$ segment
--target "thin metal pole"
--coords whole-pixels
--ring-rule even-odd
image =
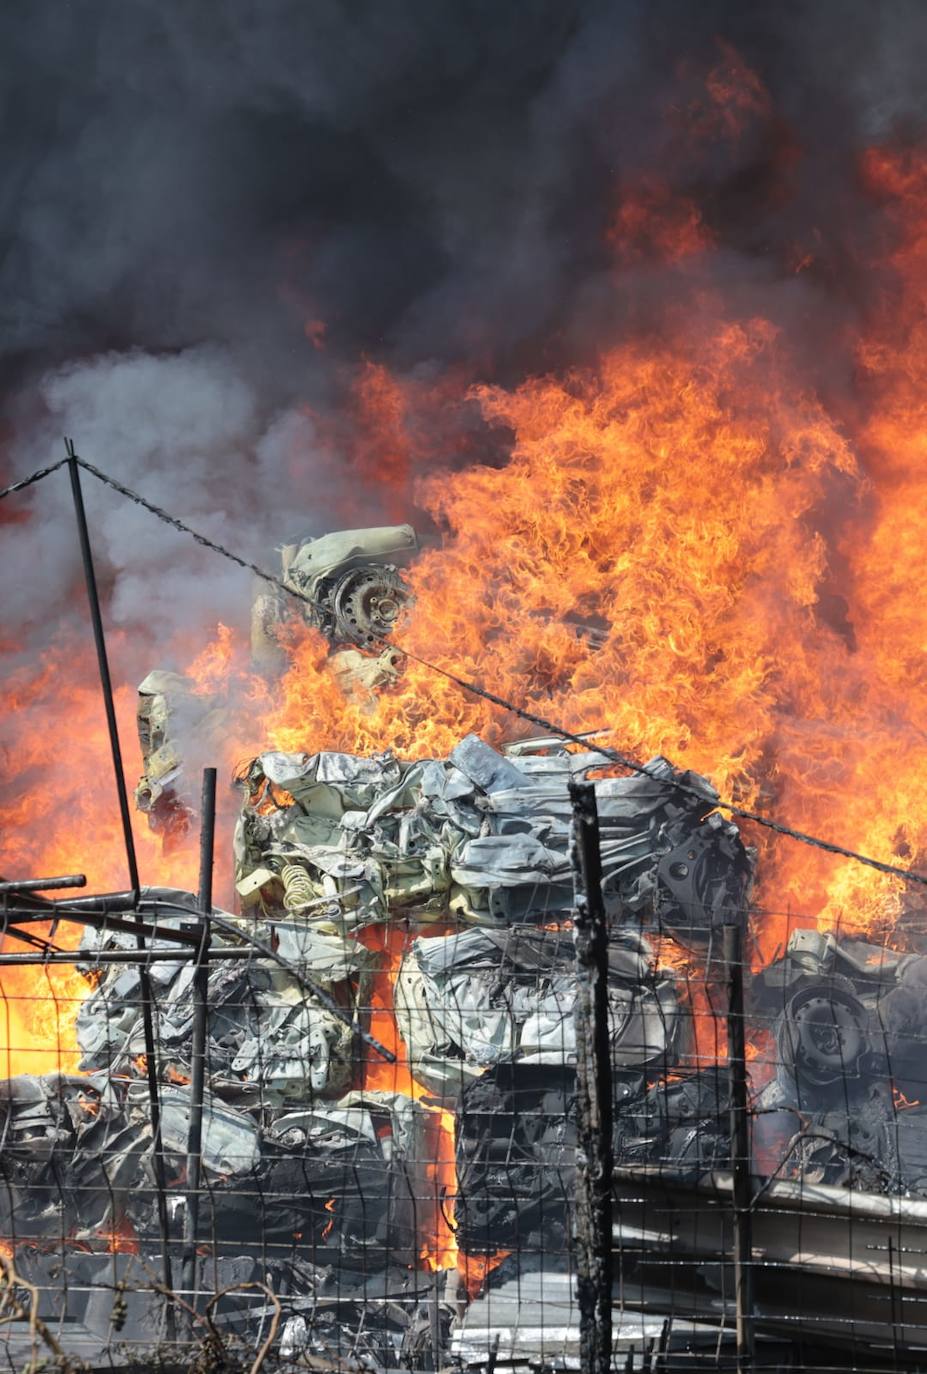
[[[98,592],[77,460],[72,441],[65,440],[84,573],[104,702],[130,884],[137,901],[140,890],[138,868],[115,709],[113,689],[108,661]]]
[[[610,1374],[612,1358],[613,1215],[612,1071],[607,996],[608,964],[607,926],[602,893],[602,872],[595,790],[590,783],[572,781],[569,790],[573,813],[571,852],[575,889],[574,932],[577,990],[575,1013],[577,1056],[577,1092],[578,1114],[576,1207],[577,1288],[580,1313],[580,1367],[584,1374]]]
[[[752,1233],[752,1168],[744,1016],[744,924],[738,913],[723,929],[723,956],[727,971],[729,995],[727,1021],[730,1086],[730,1152],[734,1225],[733,1265],[734,1269],[736,1327],[736,1353],[738,1374],[747,1374],[753,1370],[755,1350]]]
[[[76,874],[47,878],[41,878],[11,881],[0,881],[0,894],[27,892],[38,892],[50,890],[82,888],[86,886],[86,876],[81,874]]]
[[[140,898],[140,882],[119,738],[112,683],[109,667],[99,598],[76,452],[72,441],[68,439],[65,443],[82,560],[107,723],[111,755],[122,826],[129,880],[135,902]],[[152,1128],[154,1173],[157,1192],[159,1227],[162,1250],[162,1277],[165,1290],[172,1291],[172,1269],[169,1249],[170,1237],[166,1196],[166,1183],[161,1130],[161,1119],[151,985],[147,970],[139,968],[139,976],[144,1028],[146,1067]],[[175,1339],[174,1304],[168,1302],[165,1311],[167,1340]],[[140,950],[144,948],[142,936],[135,936]]]
[[[171,950],[147,950],[142,952],[124,949],[101,952],[89,950],[47,950],[42,946],[41,951],[34,954],[0,952],[0,966],[42,966],[49,964],[90,968],[122,964],[145,965],[158,962],[178,963],[199,961],[198,951],[183,947]],[[213,948],[206,956],[211,962],[226,961],[259,964],[264,956],[254,954],[251,949]]]
[[[193,984],[194,1010],[191,1056],[191,1101],[186,1160],[187,1192],[184,1225],[184,1249],[182,1273],[182,1289],[191,1308],[195,1310],[197,1305],[196,1278],[196,1247],[199,1223],[202,1152],[202,1138],[208,1021],[209,952],[211,935],[211,926],[216,794],[216,769],[206,767],[203,774],[200,841],[199,905],[200,915],[200,943]],[[194,1317],[192,1310],[189,1318],[191,1336]]]
[[[166,940],[184,947],[199,948],[199,938],[192,933],[141,921],[126,920],[117,916],[100,914],[89,911],[78,912],[62,915],[59,908],[55,921],[77,924],[109,933],[125,933],[157,940]],[[24,912],[22,908],[14,908],[11,913],[12,917],[9,927],[11,932],[20,927],[48,921],[48,912],[38,913]]]
[[[444,1367],[441,1316],[442,1285],[445,1278],[445,1271],[438,1270],[433,1274],[433,1279],[429,1305],[431,1349],[432,1348],[433,1369],[437,1371]]]

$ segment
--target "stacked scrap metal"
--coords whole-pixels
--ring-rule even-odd
[[[571,932],[520,925],[503,930],[471,929],[443,938],[416,938],[401,966],[394,993],[396,1016],[415,1076],[446,1100],[454,1100],[464,1084],[480,1079],[492,1066],[509,1064],[571,1066],[576,1062],[574,946]],[[613,1063],[618,1070],[638,1070],[675,1063],[683,1050],[684,1028],[672,976],[655,970],[645,941],[633,931],[610,945],[608,990]]]
[[[221,1254],[284,1254],[322,1264],[411,1264],[419,1254],[418,1213],[427,1192],[424,1112],[410,1097],[390,1093],[350,1093],[335,1103],[276,1113],[267,1124],[208,1093],[204,1101],[202,1160],[204,1196],[198,1240],[217,1244]],[[66,1237],[87,1241],[131,1229],[146,1255],[159,1246],[153,1138],[146,1084],[136,1081],[57,1075],[12,1078],[0,1084],[0,1099],[5,1147],[1,1162],[0,1214],[4,1235],[33,1241]],[[189,1085],[161,1085],[161,1139],[176,1235],[182,1234],[191,1094]]]
[[[459,1242],[471,1254],[541,1251],[566,1266],[575,1150],[575,976],[573,963],[569,780],[601,765],[598,754],[570,752],[557,740],[529,741],[500,754],[472,735],[447,758],[404,763],[389,755],[265,753],[249,765],[235,852],[241,915],[213,911],[213,948],[224,957],[209,964],[200,1242],[243,1276],[259,1263],[286,1299],[285,1332],[290,1348],[322,1352],[325,1321],[346,1323],[381,1364],[435,1360],[449,1312],[409,1279],[436,1211],[434,1153],[427,1107],[400,1093],[354,1092],[376,957],[356,938],[359,927],[405,921],[412,933],[395,985],[396,1014],[415,1076],[439,1105],[456,1110]],[[719,922],[748,901],[753,861],[734,828],[712,811],[717,796],[706,780],[656,759],[648,777],[597,780],[610,937],[608,989],[616,1088],[623,1111],[615,1139],[619,1155],[650,1161],[667,1152],[689,1171],[712,1167],[724,1144],[699,1124],[722,1111],[723,1085],[708,1076],[667,1087],[666,1079],[687,1051],[685,1003],[674,976],[659,967],[643,929],[672,934],[694,950],[709,951]],[[89,1245],[115,1231],[133,1236],[150,1265],[161,1244],[138,966],[100,958],[135,946],[132,931],[107,928],[105,898],[84,939],[84,967],[97,981],[76,1022],[85,1077],[10,1080],[4,1093],[6,1228],[40,1242],[67,1235]],[[168,1181],[172,1235],[184,1232],[186,1155],[192,1108],[193,961],[178,958],[166,933],[196,921],[195,899],[170,889],[145,889],[135,911],[162,929],[147,969],[154,1002],[162,1103],[161,1147]],[[458,926],[450,936],[434,931],[436,921]]]
[[[267,914],[299,913],[323,928],[351,929],[404,916],[415,921],[456,919],[480,926],[505,927],[528,920],[568,920],[573,906],[568,781],[602,765],[597,753],[569,753],[558,740],[524,742],[502,755],[471,734],[445,759],[403,763],[387,753],[363,759],[340,753],[260,755],[241,775],[248,791],[235,843],[237,889],[244,903],[260,902]],[[718,795],[705,779],[656,758],[648,766],[649,775],[596,781],[606,899],[615,912],[648,915],[689,942],[706,944],[728,910],[743,909],[752,876],[752,859],[735,828],[713,811]]]
[[[770,1025],[774,1038],[774,1075],[757,1097],[762,1145],[779,1153],[779,1176],[881,1192],[927,1195],[927,1056],[927,958],[802,929],[791,936],[785,956],[758,975],[754,983],[755,1013]]]
[[[356,1045],[352,1027],[369,1001],[369,982],[374,959],[364,947],[287,921],[270,926],[252,921],[247,928],[252,938],[273,946],[280,962],[246,955],[240,961],[212,964],[208,977],[207,1065],[209,1086],[230,1101],[271,1107],[344,1091],[356,1075]],[[138,968],[111,965],[78,1013],[77,1028],[82,1070],[131,1073],[145,1048]],[[191,1077],[194,969],[192,964],[167,960],[150,964],[149,975],[157,1001],[161,1072],[176,1079]],[[92,950],[126,946],[128,937],[91,933],[83,941],[88,968],[93,967]],[[213,917],[224,921],[225,931],[213,940],[218,949],[239,948],[233,916],[217,910]],[[343,1010],[341,1017],[306,992],[306,987],[322,989]],[[167,928],[183,919],[161,915],[158,920]]]

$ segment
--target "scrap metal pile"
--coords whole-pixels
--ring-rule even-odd
[[[422,1264],[440,1219],[452,1219],[461,1253],[486,1260],[490,1288],[540,1269],[568,1268],[576,1145],[576,1045],[569,780],[601,770],[601,755],[570,751],[557,739],[523,741],[500,753],[470,735],[446,758],[404,763],[390,755],[264,753],[242,771],[244,802],[234,844],[239,913],[214,911],[213,947],[242,956],[210,964],[200,1243],[228,1275],[270,1283],[282,1304],[286,1349],[330,1356],[337,1347],[389,1368],[443,1359],[451,1331],[465,1328],[462,1286]],[[718,796],[704,778],[655,758],[644,776],[596,778],[605,896],[610,925],[608,995],[615,1092],[614,1153],[618,1169],[660,1170],[675,1183],[700,1180],[727,1162],[729,1095],[725,1067],[696,1059],[690,982],[677,971],[697,969],[702,989],[720,988],[716,932],[748,909],[755,858],[714,808]],[[783,956],[754,980],[751,1032],[774,1041],[773,1068],[756,1102],[776,1177],[927,1196],[927,1111],[895,1108],[920,1097],[927,963],[799,930]],[[138,966],[98,962],[99,954],[135,944],[104,923],[84,937],[85,968],[96,984],[79,1013],[80,1074],[9,1080],[0,1087],[4,1226],[26,1246],[36,1273],[61,1236],[86,1245],[91,1268],[106,1237],[130,1235],[149,1271],[161,1249]],[[193,963],[165,958],[147,965],[155,1007],[171,1234],[182,1236],[192,1073]],[[392,970],[395,1017],[421,1097],[363,1089],[371,990],[384,961],[364,939],[371,925],[402,931],[402,962]],[[185,928],[196,915],[192,895],[148,888],[137,910],[166,930]],[[452,1113],[457,1196],[436,1180],[437,1141]],[[227,1315],[253,1335],[268,1319],[266,1307]],[[673,969],[661,953],[668,943],[681,955]],[[140,1309],[132,1319],[141,1334],[152,1318]]]
[[[566,921],[572,912],[573,884],[569,853],[570,815],[568,780],[602,764],[596,753],[569,754],[557,740],[526,741],[501,755],[471,734],[445,759],[403,763],[387,753],[363,759],[340,753],[298,754],[266,753],[253,760],[241,775],[249,792],[235,839],[237,888],[243,902],[259,901],[265,913],[300,914],[316,928],[348,930],[405,917],[419,922],[452,920],[503,929],[523,921]],[[726,913],[743,907],[752,865],[735,828],[712,811],[718,796],[706,780],[657,758],[647,765],[649,775],[596,782],[606,902],[616,914],[651,917],[659,928],[685,935],[688,942],[705,944]]]

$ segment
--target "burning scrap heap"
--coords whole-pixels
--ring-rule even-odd
[[[328,667],[345,692],[356,699],[369,700],[373,692],[396,680],[398,657],[387,641],[410,594],[399,565],[417,550],[416,531],[408,524],[332,532],[315,538],[307,537],[282,545],[279,582],[256,584],[251,609],[250,655],[256,672],[272,677],[286,670],[288,641],[297,626],[306,625],[319,632],[330,645]],[[138,687],[137,725],[144,770],[135,792],[137,808],[147,815],[150,827],[172,841],[186,834],[195,813],[186,790],[185,755],[195,737],[205,759],[221,753],[220,742],[230,723],[222,700],[202,691],[188,678],[173,671],[153,670]]]
[[[242,773],[249,794],[236,837],[237,888],[244,901],[260,900],[263,910],[305,914],[307,919],[352,929],[407,914],[418,921],[455,919],[478,926],[507,927],[527,919],[567,920],[573,907],[573,881],[569,858],[570,805],[566,783],[602,763],[596,753],[571,754],[553,740],[524,741],[502,756],[475,736],[468,736],[446,759],[402,763],[387,753],[367,759],[327,752],[314,755],[263,754]],[[712,812],[717,796],[705,780],[656,758],[647,767],[648,776],[597,782],[607,902],[634,915],[651,909],[662,925],[702,942],[743,894],[750,867],[734,828]]]
[[[549,738],[519,740],[499,752],[471,733],[445,756],[406,761],[392,754],[262,752],[237,770],[244,797],[233,842],[236,913],[214,909],[208,995],[201,1207],[196,1242],[213,1256],[203,1286],[270,1282],[284,1309],[283,1347],[328,1354],[345,1342],[379,1366],[439,1358],[467,1292],[570,1266],[577,1110],[570,780],[595,776],[606,912],[616,1165],[688,1184],[728,1165],[730,1094],[724,1054],[719,928],[749,913],[756,857],[715,807],[719,796],[706,778],[656,757],[632,777],[604,776],[602,755]],[[752,981],[751,1006],[756,1168],[772,1178],[927,1197],[927,1157],[918,1037],[926,961],[800,929]],[[56,1236],[87,1246],[88,1286],[102,1240],[128,1237],[150,1266],[162,1250],[140,967],[98,958],[134,946],[134,937],[103,923],[84,932],[83,971],[95,984],[76,1017],[80,1073],[14,1078],[2,1085],[6,1232],[31,1242],[19,1265],[41,1281]],[[408,593],[393,559],[416,546],[410,526],[327,534],[283,549],[283,583],[306,600],[299,611],[330,643],[329,667],[356,701],[397,679],[386,638]],[[194,964],[173,959],[169,934],[197,919],[195,898],[174,888],[146,888],[135,910],[162,931],[147,973],[155,1008],[163,1164],[173,1236],[185,1233],[187,1148],[193,1105]],[[182,835],[193,815],[183,780],[186,748],[219,739],[228,724],[223,706],[174,673],[151,673],[139,689],[138,727],[146,770],[135,796],[156,832]],[[285,593],[279,588],[254,599],[251,656],[264,672],[275,672],[293,626]],[[368,1037],[379,1010],[402,1055],[399,1067],[378,1062]],[[268,1314],[223,1304],[216,1318],[251,1336]],[[151,1314],[138,1307],[133,1330],[155,1336]]]
[[[241,770],[244,801],[234,843],[239,914],[214,910],[214,949],[242,957],[210,964],[202,1160],[204,1197],[198,1235],[230,1282],[272,1281],[284,1308],[287,1349],[331,1350],[335,1323],[382,1365],[413,1360],[432,1274],[461,1254],[463,1269],[502,1285],[514,1274],[568,1267],[577,1118],[569,779],[603,770],[595,752],[571,752],[557,739],[524,740],[499,753],[471,734],[445,758],[403,762],[390,755],[264,753]],[[723,1052],[704,1055],[691,970],[724,1001],[712,964],[720,925],[748,912],[755,858],[714,808],[718,796],[706,779],[656,758],[642,775],[595,781],[610,937],[608,986],[614,1083],[616,1164],[692,1182],[727,1164],[729,1092]],[[927,1129],[917,1105],[897,1117],[898,1093],[913,1101],[923,1079],[917,1035],[927,960],[797,930],[783,955],[754,978],[751,1035],[772,1040],[771,1073],[755,1066],[758,1169],[804,1182],[927,1196]],[[84,935],[85,970],[98,981],[77,1016],[81,1074],[11,1079],[4,1084],[4,1226],[32,1243],[30,1272],[42,1273],[43,1247],[63,1235],[90,1246],[108,1236],[131,1236],[150,1265],[161,1249],[139,969],[95,960],[134,941],[104,926]],[[164,1156],[172,1227],[183,1233],[187,1142],[192,1106],[193,965],[162,958],[148,967],[157,1014]],[[386,973],[378,947],[392,952],[389,993],[410,1072],[375,1075],[362,1035]],[[145,889],[138,913],[169,931],[195,919],[195,899],[175,889]],[[373,1279],[388,1302],[375,1319],[358,1296]],[[456,1309],[449,1279],[439,1325],[445,1336]],[[457,1171],[436,1168],[448,1130]],[[451,1222],[451,1241],[442,1255],[434,1237]],[[232,1330],[243,1321],[237,1308],[224,1314]]]
[[[716,793],[886,863],[887,873],[765,835],[749,945],[747,1038],[758,1215],[780,1186],[802,1202],[841,1192],[887,1219],[927,1205],[924,912],[898,870],[924,870],[927,818],[925,613],[917,567],[926,502],[927,169],[918,85],[877,24],[829,64],[833,34],[801,24],[795,51],[749,20],[715,42],[713,27],[646,22],[631,82],[609,49],[629,50],[626,7],[593,6],[546,55],[532,42],[502,42],[502,101],[431,76],[423,125],[402,63],[400,116],[355,139],[363,62],[337,136],[363,153],[348,228],[316,206],[290,224],[273,194],[274,243],[249,246],[245,309],[223,311],[214,349],[199,306],[201,268],[248,178],[208,221],[207,253],[177,252],[144,286],[159,319],[119,358],[108,317],[72,359],[9,409],[13,460],[76,424],[123,463],[99,552],[101,586],[127,645],[176,654],[185,671],[150,673],[140,692],[142,872],[175,871],[130,909],[166,930],[198,921],[189,886],[199,765],[246,766],[229,895],[212,926],[200,1235],[204,1291],[259,1279],[280,1295],[285,1346],[325,1354],[339,1328],[369,1363],[414,1365],[424,1325],[434,1367],[447,1367],[439,1299],[478,1286],[531,1285],[535,1263],[566,1269],[577,1120],[567,780],[595,769],[606,873],[616,1169],[672,1187],[705,1187],[728,1158],[729,1087],[718,923],[751,909],[754,857],[715,809]],[[90,1288],[138,1252],[150,1272],[162,1244],[147,1072],[160,1082],[171,1247],[181,1251],[192,1102],[194,973],[165,939],[150,951],[158,1062],[148,1064],[134,941],[103,921],[81,950],[86,979],[57,964],[4,971],[8,1071],[55,1063],[67,1073],[9,1078],[0,1088],[4,1217],[24,1277],[67,1259]],[[57,503],[42,478],[10,517],[5,866],[12,876],[86,869],[96,889],[120,883],[96,691],[76,614],[58,622],[70,576]],[[216,605],[211,581],[177,618],[170,597],[215,566],[200,545],[188,563],[115,502],[123,480],[240,557],[278,512],[314,506],[339,522],[415,518],[430,549],[404,524],[293,538],[252,602],[248,692],[198,672]],[[548,739],[492,750],[505,726],[490,702],[506,699],[575,729],[607,729],[635,759],[656,755],[645,777],[603,778],[598,759]],[[284,261],[286,379],[255,331],[253,288]],[[665,1214],[635,1216],[622,1197],[622,1299],[631,1292],[637,1244],[672,1249]],[[194,328],[163,327],[161,296],[179,260],[194,265]],[[926,1246],[882,1231],[863,1265],[889,1280]],[[729,1235],[691,1267],[717,1321]],[[831,1256],[818,1229],[789,1237],[801,1284]],[[486,113],[491,176],[478,176],[458,110]],[[307,163],[298,131],[282,141],[262,87],[259,124],[275,145],[260,186],[274,187],[277,143]],[[455,147],[433,144],[432,86],[451,92]],[[309,391],[290,312],[308,298],[315,370]],[[425,74],[467,69],[467,43],[435,67],[430,25]],[[519,150],[515,192],[491,195],[511,150]],[[903,1340],[894,1287],[877,1320]],[[362,226],[361,199],[385,211],[384,233]],[[220,116],[209,81],[209,130],[245,128]],[[392,1067],[362,1037],[372,1032],[400,1053]],[[98,242],[138,244],[117,222]],[[20,272],[27,289],[68,273]],[[764,1247],[757,1292],[775,1268]],[[413,599],[398,648],[388,638]],[[140,401],[140,443],[125,442]],[[61,317],[89,325],[82,302]],[[222,1300],[216,1320],[244,1320]],[[510,1330],[525,1339],[517,1297]]]
[[[417,1263],[445,1219],[456,1214],[456,1244],[476,1258],[512,1245],[518,1235],[567,1258],[575,1049],[568,780],[601,764],[594,753],[569,753],[558,740],[523,741],[502,754],[470,735],[447,758],[405,763],[385,754],[366,759],[338,753],[261,755],[241,773],[246,794],[234,847],[241,914],[214,911],[214,948],[245,956],[210,965],[201,1236],[240,1277],[271,1265],[287,1307],[287,1340],[316,1341],[319,1295],[350,1293],[352,1276],[378,1274],[391,1299],[420,1300]],[[98,981],[77,1017],[83,1076],[11,1079],[5,1086],[6,1227],[34,1242],[130,1233],[150,1262],[160,1249],[139,975],[136,965],[95,963],[95,956],[134,943],[105,926],[84,936],[85,967]],[[671,932],[695,947],[707,948],[721,919],[747,901],[753,862],[734,829],[713,811],[716,795],[704,779],[655,758],[646,776],[597,781],[607,902],[613,923],[609,989],[617,1081],[628,1100],[640,1101],[654,1075],[686,1052],[684,1002],[671,974],[657,966],[645,930]],[[161,958],[148,967],[157,1014],[165,1158],[172,1224],[181,1232],[192,1089],[193,965]],[[365,938],[371,925],[398,931],[403,953],[395,973],[394,1006],[411,1073],[407,1092],[365,1088],[371,1050],[357,1038],[366,1023],[378,959]],[[195,899],[173,889],[146,889],[138,911],[164,929],[183,928],[195,915]],[[396,1361],[416,1334],[413,1320],[397,1331],[395,1304],[380,1334],[379,1360]],[[459,1177],[436,1185],[434,1162],[453,1113]],[[516,1163],[498,1164],[499,1131],[528,1133]],[[512,1112],[512,1097],[528,1093],[531,1110]]]

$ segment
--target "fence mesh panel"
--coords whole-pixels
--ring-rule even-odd
[[[12,1370],[41,1357],[52,1367],[129,1365],[261,1369],[579,1368],[581,1328],[575,1274],[580,1083],[576,1079],[578,990],[570,891],[564,899],[562,874],[523,884],[506,920],[435,903],[426,911],[394,902],[387,921],[338,921],[336,903],[284,903],[281,873],[236,913],[216,910],[210,938],[198,1219],[190,1238],[190,1149],[198,922],[196,897],[169,889],[145,889],[138,904],[119,896],[55,916],[29,895],[6,897],[1,1016],[6,1048],[0,1094],[1,1352]],[[731,974],[721,939],[725,922],[743,926],[753,1331],[756,1369],[916,1367],[927,1344],[927,1048],[927,960],[898,933],[875,942],[817,928],[813,914],[779,913],[725,900],[706,918],[705,900],[657,883],[645,902],[606,877],[607,991],[613,1121],[613,1361],[618,1369],[734,1368],[737,1279],[732,1143]],[[154,1130],[144,1039],[142,969],[147,970],[156,1045],[160,1138]],[[159,1151],[166,1185],[166,1238],[156,1184]],[[600,834],[605,856],[616,837],[606,806]],[[141,954],[126,920],[142,923],[149,935]],[[23,946],[23,931],[60,952]],[[339,875],[341,891],[365,875]]]

